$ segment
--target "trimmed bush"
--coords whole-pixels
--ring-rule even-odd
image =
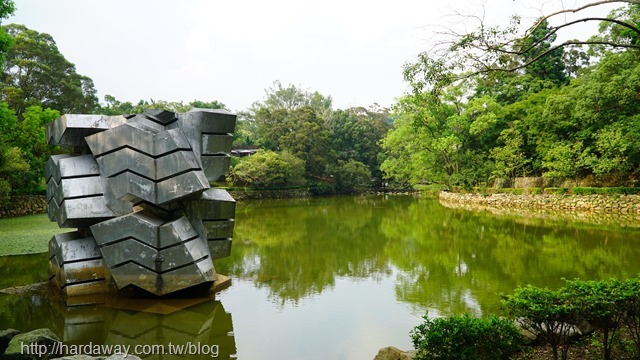
[[[574,187],[572,190],[573,194],[578,195],[636,195],[640,193],[640,187]]]
[[[508,359],[524,350],[521,334],[512,321],[492,316],[481,318],[472,317],[467,314],[445,318],[429,318],[428,314],[423,317],[425,322],[412,330],[411,334],[413,345],[417,352],[413,359],[418,360],[438,359],[443,360],[473,360]]]
[[[502,193],[507,194],[520,195],[523,193],[523,189],[517,188],[498,188],[500,189],[496,189],[496,193]]]
[[[547,194],[554,194],[558,195],[567,193],[568,189],[567,188],[555,187],[547,187],[549,188],[544,188],[544,193]]]
[[[633,343],[636,358],[640,358],[640,278],[633,278],[623,281],[613,279],[604,281],[590,281],[574,280],[566,281],[566,285],[557,291],[530,286],[515,289],[513,295],[503,296],[503,303],[511,316],[516,318],[521,327],[547,343],[552,347],[554,360],[558,358],[558,350],[561,351],[562,359],[566,359],[573,340],[579,335],[585,335],[579,330],[577,325],[586,322],[595,330],[601,345],[603,359],[614,359],[613,353],[614,345],[619,343],[616,338],[621,327],[625,326]]]
[[[543,189],[541,188],[526,188],[528,194],[539,195],[543,193]]]

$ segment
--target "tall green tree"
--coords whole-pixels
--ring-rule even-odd
[[[38,106],[29,107],[24,114],[24,118],[20,120],[5,102],[0,102],[0,190],[1,196],[6,199],[12,194],[29,194],[42,191],[44,187],[44,166],[51,153],[51,147],[48,146],[45,134],[45,124],[60,116],[58,111],[47,109],[43,109]]]
[[[325,177],[328,171],[328,165],[332,163],[334,158],[334,152],[329,145],[330,133],[325,125],[325,120],[331,113],[331,98],[323,96],[317,92],[312,93],[298,88],[292,85],[284,88],[277,80],[272,87],[266,90],[266,95],[264,101],[254,103],[246,115],[244,120],[254,127],[257,134],[256,142],[258,146],[277,152],[287,151],[305,162],[306,166],[305,176],[309,179],[314,178],[319,179]]]
[[[368,108],[358,107],[345,110],[336,110],[329,117],[326,122],[326,126],[331,134],[330,139],[330,145],[339,160],[346,161],[353,160],[365,164],[378,182],[381,182],[381,174],[379,169],[380,163],[379,156],[382,150],[380,145],[380,141],[391,127],[391,122],[390,115],[387,109],[383,109],[372,107]]]
[[[4,29],[0,28],[0,64],[4,62],[5,55],[10,48],[13,44],[13,39]],[[13,0],[0,0],[0,19],[4,19],[14,14],[15,10],[15,4]]]
[[[306,165],[306,177],[311,178],[320,178],[327,174],[327,165],[331,163],[333,153],[329,145],[329,133],[323,125],[322,121],[311,107],[306,106],[289,111],[285,109],[272,110],[267,108],[260,109],[255,116],[261,146],[274,151],[287,151],[304,161]]]
[[[538,26],[534,28],[530,35],[521,40],[522,62],[527,65],[524,70],[526,74],[529,74],[538,79],[551,81],[555,85],[566,84],[567,78],[564,62],[564,52],[562,48],[551,49],[557,37],[550,27],[547,19],[542,18],[537,22]]]
[[[388,178],[404,183],[415,184],[423,182],[470,186],[487,180],[491,172],[492,164],[489,158],[489,151],[495,144],[496,139],[504,126],[500,113],[502,108],[499,104],[489,97],[477,98],[465,103],[465,92],[460,88],[451,88],[441,96],[437,97],[430,93],[422,93],[408,96],[401,99],[396,107],[394,129],[389,132],[382,143],[385,154],[381,168]]]
[[[435,39],[436,45],[429,50],[419,54],[417,62],[405,65],[404,76],[415,92],[424,91],[440,92],[452,84],[484,74],[507,72],[519,73],[523,71],[555,81],[562,81],[562,64],[559,50],[567,50],[562,58],[576,62],[585,62],[585,53],[579,49],[586,45],[603,49],[639,49],[640,27],[638,23],[637,9],[640,4],[639,0],[608,0],[588,2],[574,8],[569,8],[546,14],[524,31],[521,30],[522,17],[514,15],[506,25],[491,26],[484,22],[484,17],[472,16],[460,18],[470,30],[461,33],[454,30],[440,32],[444,38]],[[563,31],[572,36],[572,29],[585,22],[600,22],[602,30],[606,36],[572,39],[561,42],[552,42],[556,35]],[[608,16],[588,15],[587,10],[595,11],[604,9],[611,4],[620,4],[626,6],[626,10],[613,11]],[[576,73],[576,67],[569,64],[564,70],[565,75]],[[575,18],[568,21],[553,21],[571,13]],[[470,19],[479,21],[475,26],[469,23]]]
[[[265,97],[264,101],[254,103],[251,109],[255,111],[262,108],[267,108],[273,110],[285,110],[290,111],[304,107],[309,107],[313,109],[319,117],[326,118],[332,110],[332,100],[330,96],[324,96],[317,91],[313,92],[306,91],[291,84],[285,87],[278,81],[274,81],[273,85],[269,88],[265,90]]]
[[[15,185],[19,184],[21,177],[30,170],[28,162],[24,158],[24,154],[20,148],[15,142],[17,137],[16,130],[18,126],[18,120],[14,113],[5,102],[0,102],[0,207],[7,206],[9,202],[12,191]]]
[[[65,59],[58,49],[54,40],[50,35],[29,29],[23,25],[12,24],[2,27],[13,39],[14,43],[6,54],[0,90],[1,99],[7,102],[20,118],[29,106],[35,105],[57,110],[63,113],[91,113],[99,106],[93,82],[89,77],[78,74],[74,64]]]
[[[498,140],[504,145],[495,147],[490,150],[495,166],[491,174],[498,178],[513,178],[517,176],[524,176],[526,173],[526,167],[531,160],[527,158],[523,150],[524,138],[518,129],[510,127],[502,131]]]

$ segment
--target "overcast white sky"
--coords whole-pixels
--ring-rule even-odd
[[[139,98],[171,101],[218,100],[234,111],[243,110],[264,97],[264,91],[277,79],[284,85],[292,84],[333,97],[334,108],[372,105],[389,106],[407,90],[402,77],[402,64],[413,61],[420,52],[428,48],[436,24],[446,24],[452,12],[479,13],[482,0],[353,0],[329,0],[319,1],[281,0],[262,1],[254,0],[221,1],[207,0],[16,0],[17,14],[3,22],[24,24],[29,28],[52,35],[63,55],[76,66],[78,72],[93,79],[101,101],[106,93],[120,100],[136,102]],[[518,12],[534,20],[541,12],[586,2],[581,0],[484,0],[485,18],[494,23],[505,23],[509,15]]]

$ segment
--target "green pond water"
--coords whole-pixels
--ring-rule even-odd
[[[135,299],[137,307],[88,305],[68,307],[40,296],[0,295],[0,329],[12,327],[24,331],[45,327],[53,329],[68,344],[163,345],[165,355],[139,356],[146,359],[213,358],[210,354],[186,357],[167,354],[169,344],[215,345],[217,358],[264,359],[372,359],[379,348],[390,345],[406,349],[411,348],[409,331],[420,322],[426,311],[435,316],[466,312],[478,315],[501,312],[499,301],[501,293],[509,293],[519,285],[562,286],[562,278],[600,279],[633,277],[640,273],[640,229],[593,225],[513,216],[509,217],[447,209],[434,200],[402,196],[367,196],[258,201],[243,201],[238,204],[232,256],[216,262],[216,271],[232,276],[233,284],[211,299],[180,299],[165,302],[152,299]],[[0,256],[0,289],[46,280],[47,255]]]

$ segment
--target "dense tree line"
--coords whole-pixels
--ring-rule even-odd
[[[553,46],[554,34],[543,18],[530,36],[512,43],[532,50],[523,52],[503,52],[497,61],[518,68],[520,64],[529,64],[520,70],[482,72],[466,77],[460,72],[454,77],[465,81],[452,81],[443,86],[442,79],[430,76],[441,67],[443,59],[422,57],[418,62],[407,66],[405,76],[413,87],[413,93],[402,98],[395,107],[396,126],[383,141],[385,159],[381,166],[386,175],[402,184],[431,183],[471,186],[488,182],[492,179],[520,176],[539,176],[563,179],[575,179],[590,176],[611,183],[634,183],[640,176],[640,147],[637,141],[640,131],[640,54],[636,48],[608,48],[596,45],[584,50],[567,50]],[[617,23],[604,22],[596,38],[602,42],[637,43],[639,34]],[[640,4],[631,4],[613,12],[610,17],[624,16],[624,22],[640,25]],[[538,44],[532,49],[526,42]],[[596,62],[586,67],[585,62]],[[546,56],[537,58],[542,51]]]
[[[257,146],[265,151],[262,155],[242,159],[232,170],[228,178],[233,184],[265,187],[310,185],[322,192],[350,192],[362,190],[382,182],[382,174],[379,170],[380,141],[391,126],[388,110],[375,106],[368,108],[332,109],[332,98],[316,92],[309,92],[292,85],[284,86],[276,81],[266,92],[264,99],[253,104],[247,112],[240,114],[238,126],[238,144]],[[268,167],[263,165],[267,159],[288,165]],[[278,169],[279,174],[268,173]],[[273,181],[261,181],[270,177]]]

